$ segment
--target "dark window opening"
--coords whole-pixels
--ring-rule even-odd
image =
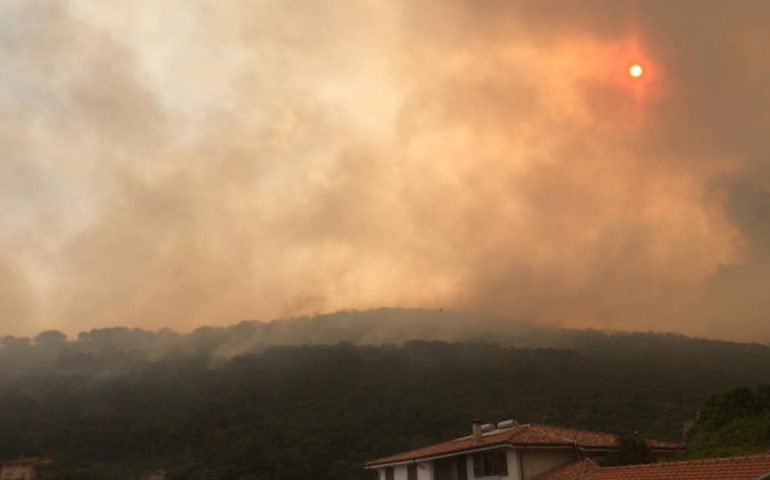
[[[457,480],[467,480],[467,461],[465,455],[457,456]]]
[[[385,480],[394,480],[394,468],[392,467],[386,467],[385,470]]]
[[[418,479],[417,472],[417,465],[415,464],[409,464],[407,467],[407,480],[416,480]]]
[[[507,476],[508,472],[507,460],[505,451],[498,450],[498,451],[485,452],[474,454],[473,458],[474,468],[474,476],[477,478],[488,476]]]

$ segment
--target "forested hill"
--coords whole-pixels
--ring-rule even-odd
[[[265,322],[245,321],[226,327],[202,327],[184,335],[167,329],[156,331],[122,327],[95,329],[80,333],[74,338],[67,339],[65,335],[56,331],[46,331],[33,338],[20,338],[0,335],[0,356],[17,357],[18,361],[34,360],[35,352],[28,347],[36,343],[43,350],[54,350],[66,345],[68,352],[102,355],[106,352],[120,352],[153,360],[167,356],[207,356],[223,358],[258,352],[267,347],[281,345],[335,344],[345,342],[361,345],[399,344],[411,340],[433,340],[451,342],[491,342],[506,346],[567,349],[577,351],[615,353],[645,358],[649,353],[697,357],[701,351],[716,352],[739,359],[745,353],[750,356],[766,352],[766,348],[758,344],[745,344],[690,338],[676,334],[605,332],[594,330],[574,330],[543,326],[520,320],[489,315],[438,310],[383,308],[363,311],[354,310]]]
[[[678,440],[683,422],[694,416],[705,397],[734,385],[756,385],[770,382],[770,350],[765,346],[695,340],[673,335],[606,335],[595,332],[576,332],[570,348],[522,348],[484,343],[407,342],[400,345],[320,345],[263,347],[234,357],[216,356],[217,342],[178,342],[175,348],[153,352],[132,342],[104,341],[93,335],[68,344],[54,334],[45,335],[33,345],[13,340],[0,350],[0,458],[47,454],[57,462],[49,478],[115,479],[134,478],[138,473],[163,468],[176,479],[369,479],[361,464],[368,459],[467,433],[472,417],[494,420],[509,418],[618,432],[638,430],[647,436]],[[151,334],[127,331],[129,336]]]

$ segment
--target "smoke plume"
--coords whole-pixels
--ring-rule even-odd
[[[1,106],[0,219],[0,330],[20,335],[54,327],[69,332],[112,325],[189,330],[197,326],[384,305],[439,307],[485,312],[555,326],[674,331],[729,339],[770,339],[770,139],[765,128],[770,124],[770,3],[762,1],[567,1],[429,0],[161,2],[142,0],[118,5],[82,0],[25,2],[13,0],[0,5]],[[626,75],[630,64],[642,63],[646,74],[636,81]]]

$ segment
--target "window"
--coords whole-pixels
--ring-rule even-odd
[[[394,468],[392,467],[386,467],[385,470],[385,480],[394,480]]]
[[[498,451],[485,452],[474,454],[473,458],[474,468],[474,476],[477,478],[488,476],[507,476],[508,472],[507,461],[505,451],[497,450]]]
[[[416,480],[418,479],[417,472],[417,465],[415,464],[409,464],[407,467],[407,480]]]
[[[457,480],[467,480],[467,463],[465,454],[457,457],[456,461],[457,463]]]

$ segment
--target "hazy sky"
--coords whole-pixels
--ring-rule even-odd
[[[680,332],[724,338],[765,341],[770,340],[770,1],[332,0],[137,0],[121,2],[66,0],[3,0],[0,5],[0,333],[30,334],[49,327],[73,332],[94,327],[118,325],[176,329],[347,308],[418,306],[481,310],[552,325]],[[641,79],[629,78],[628,68],[638,62],[645,70]]]

